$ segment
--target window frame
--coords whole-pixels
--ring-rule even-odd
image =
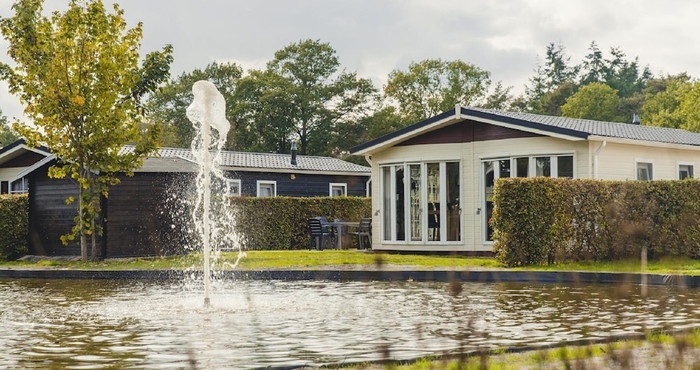
[[[12,181],[8,183],[8,194],[24,194],[28,193],[29,189],[29,181],[27,178],[23,177],[22,178]],[[13,189],[13,185],[19,183],[21,188],[22,189],[18,190]]]
[[[681,166],[688,166],[690,170],[689,176],[687,178],[695,179],[694,166],[695,166],[694,162],[677,162],[677,167],[676,165],[677,171],[676,170],[678,180],[682,180],[680,174],[681,169],[680,171]]]
[[[239,179],[226,179],[226,195],[228,196],[239,197],[242,195],[241,184],[241,180]],[[236,192],[232,192],[231,189],[231,185],[236,183],[238,191]]]
[[[261,185],[272,185],[273,187],[273,192],[272,197],[276,197],[277,195],[277,181],[271,180],[257,180],[256,183],[256,197],[264,197],[260,195],[261,191]]]
[[[649,159],[639,158],[635,158],[634,165],[634,172],[636,181],[654,181],[654,164],[653,160]],[[640,179],[639,176],[640,165],[648,165],[648,168],[645,169],[648,170],[648,179]]]
[[[329,182],[329,195],[330,197],[337,196],[333,194],[333,190],[335,186],[336,187],[342,188],[342,194],[338,196],[347,196],[347,183],[335,183],[331,182],[330,184]]]

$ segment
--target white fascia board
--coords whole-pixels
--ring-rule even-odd
[[[572,141],[582,141],[587,139],[579,137],[556,133],[549,131],[530,128],[518,125],[511,124],[495,120],[480,117],[471,115],[462,115],[462,118],[469,119],[480,122],[511,129],[538,134],[540,135],[552,137]]]
[[[37,169],[50,162],[56,158],[55,155],[50,155],[37,162],[36,163],[20,172],[16,175],[16,179],[19,179],[25,177]]]
[[[615,143],[631,145],[636,145],[652,147],[674,149],[691,150],[696,151],[700,151],[700,146],[689,145],[685,144],[679,144],[659,142],[651,141],[620,138],[592,135],[587,138],[591,141],[606,141],[609,143]]]

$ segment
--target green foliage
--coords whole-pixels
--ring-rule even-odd
[[[15,141],[19,139],[19,137],[15,131],[8,125],[7,118],[2,114],[2,110],[0,110],[0,148]]]
[[[186,110],[193,100],[192,86],[196,81],[205,80],[212,82],[223,95],[227,104],[226,111],[228,115],[227,119],[232,122],[232,114],[235,110],[235,101],[234,94],[236,86],[243,73],[241,67],[233,63],[222,63],[212,62],[203,70],[197,68],[191,72],[182,74],[154,93],[149,99],[147,105],[147,115],[149,120],[164,125],[164,135],[161,139],[161,145],[168,147],[189,147],[194,136],[193,125],[186,116]],[[232,149],[238,148],[234,138],[230,137],[226,147]],[[235,130],[230,130],[229,134],[233,135]]]
[[[28,195],[0,195],[0,260],[13,260],[27,254],[28,220]]]
[[[629,259],[639,256],[643,247],[648,248],[649,258],[657,258],[665,256],[680,256],[700,258],[700,180],[638,182],[620,182],[576,179],[556,179],[539,177],[530,179],[499,179],[496,185],[494,199],[495,211],[491,222],[494,227],[494,251],[499,261],[507,266],[521,266],[558,263],[576,261],[603,261]]]
[[[614,122],[625,122],[626,117],[621,117],[618,113],[620,106],[620,99],[616,91],[606,84],[599,82],[595,82],[581,88],[572,96],[567,99],[565,104],[561,106],[561,115],[565,117],[589,119],[594,120]]]
[[[335,51],[329,44],[314,40],[304,40],[290,45],[276,52],[264,71],[252,70],[240,80],[236,90],[237,107],[233,119],[237,135],[236,142],[238,150],[266,152],[289,153],[292,140],[299,140],[299,154],[314,155],[328,155],[335,152],[341,152],[361,143],[362,136],[354,133],[356,123],[369,115],[378,103],[378,94],[370,80],[359,78],[356,73],[342,70]]]
[[[230,198],[236,214],[236,230],[241,236],[242,243],[247,250],[277,250],[304,249],[308,248],[309,240],[307,221],[311,217],[324,216],[330,220],[338,218],[349,221],[359,221],[362,217],[371,217],[371,199],[362,197],[316,197],[308,198],[286,197],[241,197],[239,198]]]
[[[414,122],[419,121],[449,110],[454,109],[455,105],[469,106],[481,104],[486,96],[490,85],[490,73],[471,64],[459,60],[451,61],[444,61],[440,59],[428,59],[417,63],[413,62],[409,66],[407,71],[394,70],[389,74],[387,84],[384,89],[385,95],[398,103],[399,110],[403,116]],[[490,104],[495,104],[504,97],[494,96]],[[496,95],[507,95],[507,91],[501,89]]]
[[[42,15],[43,0],[17,0],[13,6],[14,17],[0,19],[0,30],[9,44],[8,54],[15,62],[14,67],[0,62],[0,78],[8,82],[10,92],[19,96],[26,106],[24,113],[34,124],[30,126],[16,123],[13,128],[27,140],[28,145],[47,145],[60,162],[50,169],[49,175],[56,178],[71,177],[80,185],[79,211],[73,233],[64,237],[64,242],[80,234],[83,259],[87,259],[87,237],[91,238],[93,249],[92,257],[96,258],[96,234],[100,233],[100,197],[108,195],[108,187],[117,183],[116,172],[130,173],[140,166],[144,157],[155,150],[159,131],[158,127],[152,127],[145,132],[140,130],[143,110],[141,98],[167,79],[169,66],[172,61],[172,46],[166,45],[161,52],[148,53],[139,67],[142,24],[128,30],[123,12],[116,3],[111,14],[107,12],[101,0],[71,0],[65,12],[54,12],[49,19]],[[136,143],[136,148],[131,154],[117,155],[125,143]]]

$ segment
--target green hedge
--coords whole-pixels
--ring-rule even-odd
[[[494,251],[498,259],[507,266],[518,266],[575,261],[598,261],[639,257],[642,247],[647,246],[649,258],[672,255],[700,258],[700,181],[692,180],[674,181],[626,182],[575,179],[556,179],[540,177],[499,179],[494,190],[494,214],[490,222],[494,228]]]
[[[25,195],[0,195],[0,226],[0,260],[13,260],[27,254],[28,216],[28,197]]]
[[[244,248],[251,250],[279,250],[308,249],[309,239],[307,224],[308,217],[324,216],[330,220],[338,218],[348,221],[358,221],[364,217],[371,217],[371,198],[359,197],[315,197],[311,198],[281,197],[262,198],[252,197],[231,198],[236,215],[236,227]]]

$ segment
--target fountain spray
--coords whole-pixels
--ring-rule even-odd
[[[208,81],[198,81],[193,84],[192,90],[194,98],[186,113],[188,118],[195,128],[196,134],[192,142],[192,152],[199,165],[199,172],[197,178],[197,196],[193,212],[196,228],[201,238],[204,257],[203,276],[205,291],[204,305],[209,305],[211,285],[210,256],[213,245],[212,241],[215,231],[212,227],[211,202],[212,174],[219,178],[223,179],[223,174],[219,167],[221,156],[221,150],[226,140],[230,125],[225,115],[225,100],[223,96],[217,89],[214,84]],[[219,135],[212,136],[211,128],[215,129]]]

